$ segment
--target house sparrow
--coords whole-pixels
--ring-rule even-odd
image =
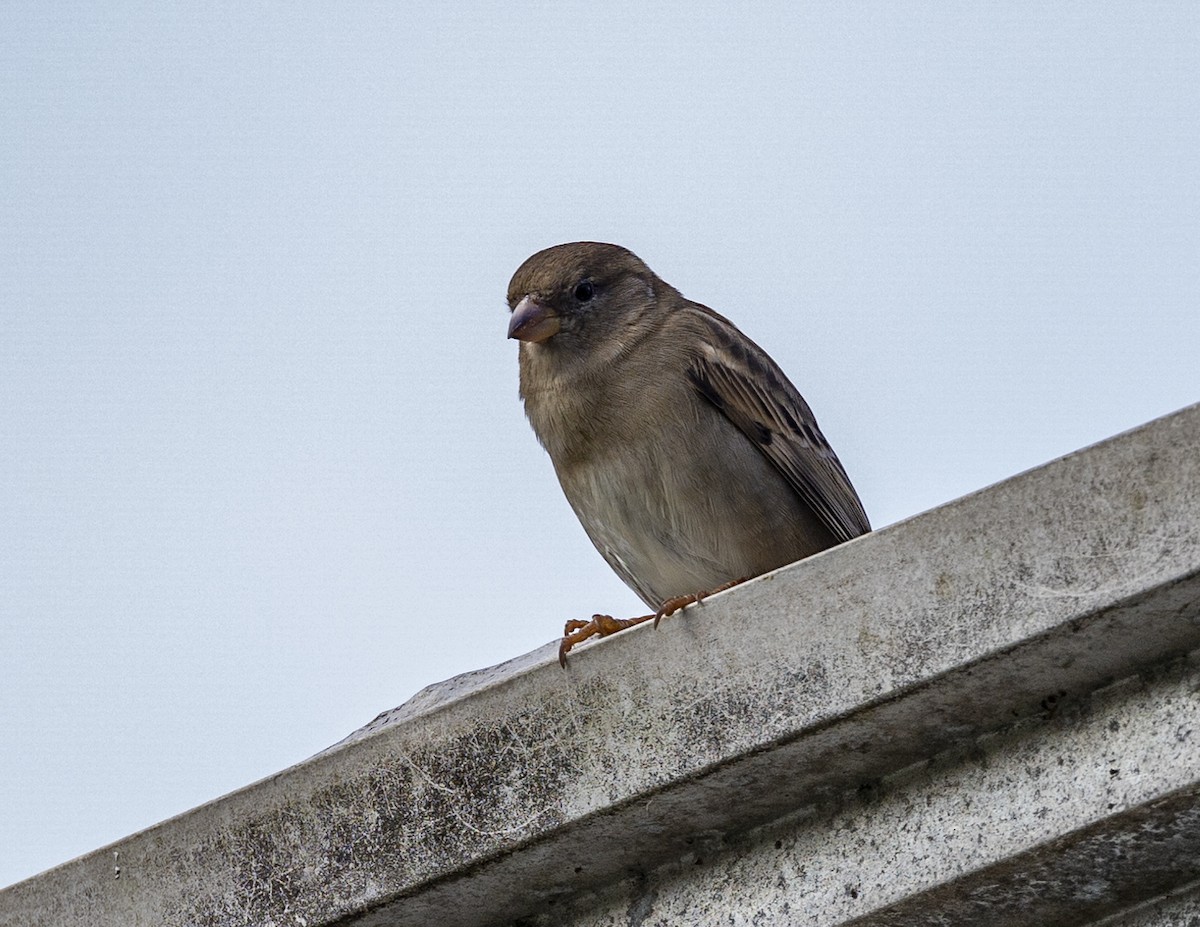
[[[520,394],[533,430],[549,454],[567,499],[602,557],[656,613],[626,620],[604,615],[567,623],[559,660],[578,642],[668,614],[707,595],[866,533],[871,529],[861,502],[803,398],[771,358],[723,316],[684,297],[625,248],[605,243],[577,242],[548,248],[529,257],[513,275],[506,297],[512,313],[507,335],[519,341]]]

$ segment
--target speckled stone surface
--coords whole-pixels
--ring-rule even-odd
[[[1094,922],[1177,889],[1200,873],[1200,736],[1196,670],[1186,655],[1200,647],[1200,405],[709,599],[674,618],[577,649],[566,672],[557,666],[553,644],[503,665],[438,684],[305,763],[0,893],[0,925],[186,925],[647,924],[1069,924]]]

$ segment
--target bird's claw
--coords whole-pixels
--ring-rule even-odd
[[[654,618],[654,614],[627,619],[617,619],[608,615],[594,614],[589,622],[575,619],[566,622],[564,633],[559,649],[559,663],[565,670],[567,663],[567,654],[574,646],[595,636],[607,636]]]
[[[628,619],[617,619],[608,615],[594,614],[589,621],[574,619],[565,622],[564,635],[559,646],[559,663],[565,670],[567,663],[567,653],[576,645],[596,636],[606,636],[653,619],[655,629],[663,617],[669,616],[691,604],[700,604],[708,596],[725,590],[745,581],[745,577],[719,585],[711,590],[675,597],[667,600],[655,613]]]
[[[710,590],[679,596],[669,599],[662,604],[654,616],[654,626],[657,627],[661,618],[667,617],[688,606],[694,604],[700,605],[709,596],[729,589],[746,581],[749,577],[744,577],[721,584]]]
[[[667,617],[691,604],[701,602],[706,593],[695,593],[674,597],[663,603],[654,615],[654,627],[656,628],[663,617]]]

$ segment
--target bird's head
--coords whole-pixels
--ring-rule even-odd
[[[615,348],[637,338],[640,322],[654,310],[656,298],[666,286],[635,254],[617,245],[592,242],[577,242],[555,246],[535,253],[518,268],[509,285],[507,299],[512,313],[507,335],[524,343],[572,353],[590,351],[601,345]]]

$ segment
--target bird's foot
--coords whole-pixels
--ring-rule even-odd
[[[708,596],[726,590],[746,581],[749,577],[743,577],[720,585],[710,590],[676,597],[667,600],[655,613],[627,619],[618,619],[608,615],[596,614],[588,621],[574,619],[566,622],[563,637],[559,649],[559,662],[564,669],[567,664],[567,653],[575,646],[593,637],[601,637],[610,635],[650,620],[657,626],[661,618],[669,616],[690,604],[700,604]]]
[[[679,596],[669,599],[663,603],[653,616],[656,629],[662,617],[669,616],[691,604],[702,604],[703,600],[709,596],[726,590],[746,581],[750,577],[743,577],[722,584],[710,590]]]
[[[559,647],[559,663],[565,669],[567,661],[566,655],[576,645],[593,637],[601,637],[610,635],[654,618],[654,614],[627,619],[617,619],[608,615],[596,614],[588,621],[574,619],[567,622],[564,629],[564,635]]]

